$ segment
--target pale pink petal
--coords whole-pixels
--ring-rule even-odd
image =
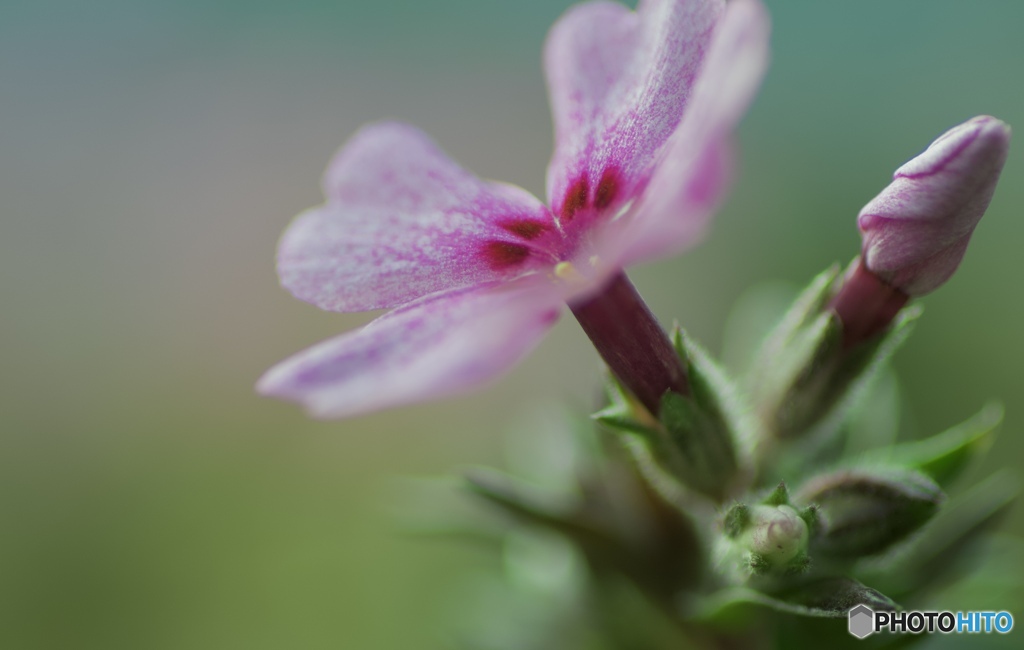
[[[459,289],[424,298],[374,320],[364,328],[321,343],[290,358],[269,370],[256,385],[260,393],[302,403],[312,415],[324,418],[340,418],[473,390],[508,371],[539,342],[558,317],[561,301],[552,283],[541,277],[531,277],[511,282]]]
[[[393,122],[365,126],[343,147],[329,167],[324,180],[326,203],[297,217],[282,237],[278,252],[278,271],[282,284],[297,297],[331,311],[358,311],[397,306],[434,292],[512,278],[551,264],[550,248],[558,235],[548,210],[529,193],[509,185],[482,181],[455,164],[425,135],[413,127]]]
[[[979,116],[953,128],[936,140],[922,153],[898,169],[891,184],[861,210],[858,221],[863,237],[863,256],[868,269],[908,295],[919,296],[931,292],[951,277],[962,259],[973,231],[989,204],[1008,153],[1010,130],[1006,124],[991,116]]]
[[[548,199],[564,226],[584,208],[596,208],[595,212],[611,210],[636,196],[648,179],[658,151],[676,128],[690,99],[693,82],[700,67],[714,25],[725,5],[724,0],[642,0],[635,13],[616,3],[594,2],[572,7],[552,28],[545,49],[545,63],[554,121],[556,145],[547,176]]]
[[[766,10],[759,0],[732,0],[717,26],[683,119],[671,139],[643,195],[628,218],[627,236],[614,241],[617,251],[608,255],[623,265],[673,254],[695,243],[700,237],[729,184],[731,173],[731,133],[753,99],[767,68],[769,57],[770,20]]]

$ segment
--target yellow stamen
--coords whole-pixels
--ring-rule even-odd
[[[555,275],[561,280],[571,282],[577,282],[585,280],[584,276],[579,272],[571,262],[563,261],[555,265],[554,270]]]

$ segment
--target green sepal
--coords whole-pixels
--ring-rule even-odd
[[[618,407],[611,406],[594,413],[591,417],[602,424],[614,430],[625,433],[636,434],[644,438],[653,438],[657,436],[656,430],[650,427],[644,425],[627,415],[620,412]]]
[[[598,421],[614,431],[622,433],[636,434],[643,438],[652,439],[657,437],[657,423],[652,420],[649,414],[621,384],[613,374],[609,373],[606,384],[607,406],[591,415],[591,419]]]
[[[746,528],[750,522],[750,508],[745,504],[739,503],[735,503],[727,512],[723,520],[723,528],[725,535],[731,539],[737,538]]]
[[[717,500],[723,499],[736,479],[740,463],[734,439],[734,430],[742,425],[741,409],[735,405],[735,392],[725,375],[696,344],[686,338],[677,327],[673,337],[675,348],[688,372],[690,394],[685,396],[668,390],[662,397],[657,420],[631,397],[613,377],[608,382],[609,405],[591,416],[615,432],[624,435],[622,440],[632,452],[647,480],[669,498],[683,486]]]
[[[868,453],[863,456],[866,462],[879,461],[902,467],[915,469],[929,476],[942,486],[948,486],[972,460],[981,456],[990,448],[1003,417],[1002,404],[992,403],[987,405],[974,417],[944,432],[923,440],[900,444],[890,448]]]
[[[834,264],[813,279],[809,285],[800,293],[778,323],[765,338],[757,354],[757,358],[750,377],[758,383],[776,376],[775,368],[782,357],[793,348],[795,342],[803,337],[803,331],[807,325],[820,315],[833,294],[833,289],[841,270],[839,264]]]
[[[661,401],[660,418],[676,461],[673,464],[679,480],[690,488],[716,499],[722,499],[737,470],[736,456],[727,430],[722,427],[720,421],[703,409],[696,398],[686,397],[673,392],[666,392]]]
[[[689,482],[694,489],[719,499],[730,489],[738,474],[742,461],[739,443],[750,438],[744,407],[739,403],[736,389],[724,371],[706,351],[676,326],[672,333],[673,344],[680,359],[686,368],[691,393],[687,397],[669,391],[662,397],[660,417],[673,442],[691,467],[693,479]]]
[[[810,556],[804,551],[791,560],[785,568],[784,575],[791,577],[805,573],[810,570],[811,562]]]
[[[789,491],[784,481],[781,481],[761,502],[761,504],[774,506],[783,505],[790,505]]]
[[[926,524],[938,511],[945,497],[939,486],[927,476],[910,470],[883,470],[871,469],[845,469],[813,478],[804,485],[799,492],[800,501],[818,506],[823,525],[812,543],[812,551],[832,557],[850,560],[881,553],[902,541]]]
[[[678,475],[678,460],[667,440],[668,436],[661,424],[623,387],[613,375],[609,373],[606,384],[608,406],[591,415],[592,419],[601,423],[613,434],[617,436],[622,445],[631,455],[640,473],[646,482],[668,502],[678,502],[686,492],[685,488]]]
[[[835,314],[826,308],[838,279],[838,267],[834,266],[818,276],[800,296],[764,344],[747,382],[762,424],[762,435],[770,439],[794,439],[810,436],[822,429],[834,430],[853,401],[869,380],[907,337],[921,310],[917,307],[904,309],[886,332],[851,349],[842,347],[842,326]]]
[[[800,516],[808,526],[809,534],[812,538],[819,534],[822,528],[821,518],[819,512],[819,506],[816,504],[811,504],[799,512]]]
[[[760,554],[756,553],[750,553],[747,558],[748,567],[754,576],[765,576],[772,570],[773,566],[771,562],[767,558]]]
[[[761,418],[769,428],[778,428],[779,424],[776,420],[785,420],[785,415],[777,412],[786,404],[788,391],[812,360],[828,327],[828,317],[823,312],[840,272],[839,265],[833,265],[813,279],[811,283],[797,297],[778,323],[764,339],[745,382]],[[770,430],[764,433],[775,438],[776,431]]]

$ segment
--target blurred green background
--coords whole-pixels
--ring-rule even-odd
[[[277,286],[273,258],[276,239],[294,214],[321,201],[318,179],[331,154],[361,123],[388,116],[416,123],[472,171],[521,185],[541,196],[551,136],[539,54],[546,31],[569,1],[383,0],[368,2],[180,0],[3,2],[0,17],[0,642],[2,648],[446,648],[459,586],[497,561],[482,551],[399,535],[387,512],[393,476],[450,473],[469,463],[501,463],[504,436],[539,406],[566,402],[584,412],[597,390],[599,361],[575,323],[566,318],[530,359],[497,385],[471,396],[340,422],[312,422],[290,404],[257,398],[251,387],[261,371],[300,348],[368,320],[369,315],[332,315],[296,301]],[[761,94],[740,131],[742,173],[708,241],[684,257],[634,270],[633,279],[665,323],[676,317],[701,341],[717,350],[729,307],[747,286],[767,278],[802,282],[833,261],[848,262],[860,245],[853,218],[899,165],[948,127],[981,112],[1024,126],[1024,3],[915,0],[832,3],[771,0],[774,60]],[[923,301],[927,315],[896,362],[908,408],[907,436],[936,432],[974,413],[990,396],[1005,400],[1009,414],[993,454],[975,473],[1018,464],[1024,449],[1024,347],[1021,343],[1024,164],[1013,150],[997,194],[954,281]],[[1017,511],[1008,527],[1024,533],[1024,513]]]

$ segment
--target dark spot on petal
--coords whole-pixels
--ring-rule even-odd
[[[567,192],[562,206],[561,213],[564,222],[569,222],[579,210],[583,209],[586,205],[588,197],[589,187],[586,176],[581,176],[572,184]]]
[[[489,241],[484,244],[483,253],[489,264],[493,269],[498,270],[503,269],[522,264],[530,256],[530,249],[523,245],[514,243],[499,241]]]
[[[605,209],[613,203],[620,191],[620,182],[618,172],[613,168],[608,168],[603,172],[597,188],[594,204],[597,209]]]
[[[499,226],[505,230],[519,237],[528,241],[536,239],[547,230],[547,225],[541,222],[532,220],[523,219],[521,220],[513,220],[500,223]]]

